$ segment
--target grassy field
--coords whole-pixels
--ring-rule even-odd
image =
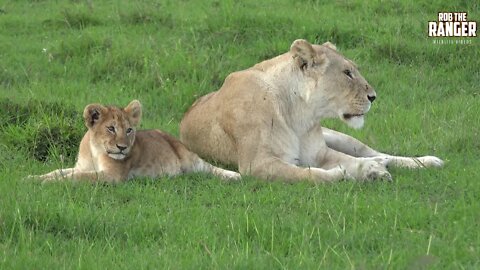
[[[480,39],[474,38],[466,45],[436,45],[427,35],[427,22],[435,20],[439,11],[467,11],[470,19],[480,21],[479,1],[333,1],[235,1],[231,0],[183,1],[55,1],[51,0],[0,2],[0,269],[114,269],[272,269],[480,269],[480,116]],[[248,177],[238,183],[226,183],[210,176],[198,174],[169,179],[140,179],[116,186],[63,183],[47,185],[22,180],[26,175],[43,173],[58,167],[73,165],[79,140],[85,131],[80,115],[85,105],[95,102],[125,106],[132,99],[139,99],[145,107],[142,128],[160,128],[177,136],[182,115],[196,98],[220,87],[226,75],[287,51],[292,41],[299,38],[319,43],[329,40],[336,44],[340,51],[359,64],[362,73],[377,91],[378,97],[362,130],[352,131],[336,120],[325,121],[325,125],[350,134],[385,152],[404,155],[436,155],[447,161],[442,170],[392,170],[394,182],[361,183],[345,182],[329,185],[270,183]]]

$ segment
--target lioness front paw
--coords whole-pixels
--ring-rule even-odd
[[[390,173],[389,173],[384,165],[378,162],[374,161],[368,161],[363,164],[360,167],[362,171],[362,180],[384,180],[391,181],[392,177]]]
[[[339,179],[348,180],[354,180],[355,178],[349,173],[348,172],[343,166],[340,165],[333,169],[336,173],[340,175],[341,178]]]
[[[340,165],[330,169],[312,168],[306,168],[310,175],[309,179],[310,179],[315,183],[336,182],[336,181],[347,180],[353,179],[353,177],[349,174],[345,168]]]
[[[373,160],[378,162],[386,167],[393,167],[391,166],[397,167],[415,169],[421,168],[436,167],[441,167],[445,164],[442,160],[434,156],[412,157],[391,156],[387,155],[383,155],[375,157],[365,158],[367,160]]]
[[[419,161],[424,167],[441,167],[444,165],[444,161],[434,156],[422,156],[424,157],[413,158]]]

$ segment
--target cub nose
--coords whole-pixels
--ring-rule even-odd
[[[376,96],[375,95],[369,96],[371,95],[367,95],[368,100],[371,102],[373,102],[376,98]]]
[[[116,145],[119,150],[122,151],[126,149],[127,147],[128,146],[118,145],[119,144]]]

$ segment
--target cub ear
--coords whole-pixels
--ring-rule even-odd
[[[141,103],[137,100],[132,100],[124,110],[128,115],[133,126],[137,126],[140,124],[142,113],[142,108]]]
[[[337,51],[337,49],[335,45],[328,41],[323,44],[322,45],[327,47],[333,50]]]
[[[103,105],[99,104],[90,104],[85,107],[83,114],[84,120],[87,127],[87,128],[91,128],[99,121],[100,121],[104,114],[106,113],[107,109]]]
[[[294,58],[297,65],[300,69],[304,70],[311,67],[315,64],[322,64],[324,61],[324,53],[317,53],[309,42],[303,39],[296,39],[292,44],[290,48],[290,52],[292,53]]]

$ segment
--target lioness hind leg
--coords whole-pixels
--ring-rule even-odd
[[[322,158],[318,160],[318,163],[321,168],[332,168],[340,165],[353,180],[367,181],[374,180],[392,180],[391,174],[388,171],[385,165],[380,162],[375,158],[371,158],[353,157],[344,153],[329,148],[324,155],[321,155]]]
[[[345,169],[340,166],[336,166],[331,168],[326,169],[315,167],[300,167],[296,165],[288,163],[280,159],[271,157],[272,158],[255,162],[247,162],[239,164],[239,169],[242,174],[249,175],[260,178],[270,180],[279,180],[287,182],[296,182],[306,180],[313,183],[322,183],[333,182],[352,178],[346,171]]]
[[[322,132],[328,147],[340,152],[356,157],[372,158],[374,160],[381,163],[385,166],[389,166],[409,168],[437,167],[441,167],[445,164],[441,159],[434,156],[410,157],[394,156],[377,151],[369,147],[369,146],[350,136],[327,128],[322,127]]]

